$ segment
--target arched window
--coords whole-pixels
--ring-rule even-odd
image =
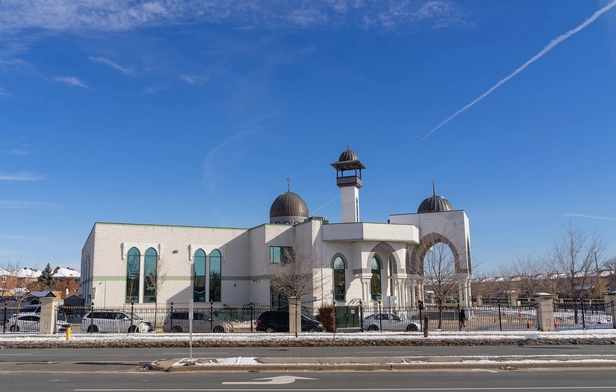
[[[213,250],[210,256],[209,287],[210,301],[217,302],[221,302],[221,253],[217,250]]]
[[[156,249],[150,248],[145,252],[144,263],[144,279],[143,302],[146,303],[156,303],[157,277],[157,254]]]
[[[381,300],[382,296],[381,285],[381,262],[375,254],[371,261],[371,272],[372,274],[370,283],[371,293],[371,300]]]
[[[132,303],[130,302],[138,303],[139,299],[140,270],[140,253],[138,249],[133,247],[128,251],[127,258],[126,281],[126,303]]]
[[[194,261],[193,294],[193,298],[194,302],[205,302],[206,300],[205,292],[206,288],[205,286],[206,268],[206,254],[202,249],[198,249],[194,255]]]
[[[335,300],[340,301],[344,301],[346,292],[345,270],[345,266],[344,261],[340,256],[337,256],[334,261],[333,265],[334,275],[334,280]]]

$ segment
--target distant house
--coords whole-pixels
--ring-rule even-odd
[[[40,303],[40,299],[42,298],[53,297],[57,297],[50,291],[43,291],[41,292],[31,292],[26,295],[25,300],[24,302],[32,304],[36,304]]]
[[[79,294],[80,290],[80,272],[68,267],[65,268],[57,267],[53,271],[53,275],[55,283],[55,287],[58,297],[64,298]]]
[[[85,302],[84,298],[80,296],[76,295],[71,295],[71,296],[64,298],[64,306],[67,307],[83,307]]]

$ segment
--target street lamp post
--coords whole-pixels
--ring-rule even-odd
[[[381,312],[381,300],[378,300],[378,304],[379,322],[379,331],[382,332],[382,322],[383,314]]]

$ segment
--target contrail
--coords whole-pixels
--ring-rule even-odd
[[[500,81],[487,91],[476,99],[459,110],[433,129],[415,144],[419,143],[460,114],[480,101],[502,85],[511,79],[551,50],[556,46],[592,23],[604,13],[608,11],[616,5],[616,0],[614,0],[609,4],[596,12],[577,27],[561,35],[552,41],[537,54],[509,75]]]

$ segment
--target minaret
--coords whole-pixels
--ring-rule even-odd
[[[347,148],[340,156],[338,161],[331,164],[337,171],[336,184],[341,189],[342,223],[360,222],[359,205],[359,190],[362,186],[361,170],[366,168],[359,160],[356,154],[349,148],[347,143]]]

